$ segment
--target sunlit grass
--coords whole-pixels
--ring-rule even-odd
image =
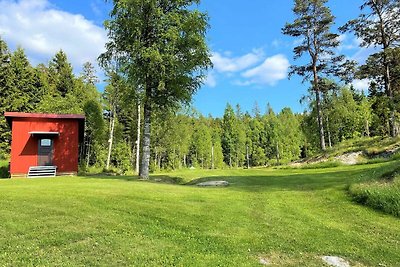
[[[348,185],[373,179],[394,168],[399,162],[392,162],[372,165],[342,167],[310,170],[290,169],[218,170],[214,171],[188,170],[153,175],[150,182],[139,181],[134,177],[69,177],[42,179],[0,180],[0,263],[6,266],[94,266],[259,266],[259,257],[269,258],[275,266],[322,266],[320,255],[335,255],[343,257],[356,266],[395,266],[399,263],[400,222],[398,218],[378,212],[353,202],[347,194]],[[194,180],[227,180],[232,184],[226,188],[201,188],[187,184]]]

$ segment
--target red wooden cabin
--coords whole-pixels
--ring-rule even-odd
[[[24,177],[47,176],[69,174],[76,174],[78,170],[79,143],[83,140],[85,118],[83,115],[69,114],[50,114],[32,113],[6,112],[5,117],[12,131],[10,171],[11,177]]]

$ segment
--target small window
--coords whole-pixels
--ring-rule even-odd
[[[52,140],[50,139],[41,139],[40,142],[40,146],[45,147],[50,147],[51,145]]]

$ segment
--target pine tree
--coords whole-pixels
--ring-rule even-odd
[[[312,80],[312,89],[315,95],[318,118],[318,126],[320,138],[320,145],[322,150],[326,150],[324,121],[321,104],[321,91],[319,87],[320,76],[324,73],[330,73],[337,64],[343,60],[343,56],[335,56],[334,49],[339,46],[339,35],[331,32],[330,29],[334,22],[334,17],[331,13],[330,9],[326,6],[327,0],[295,0],[295,5],[293,11],[296,17],[295,21],[291,24],[287,23],[283,29],[283,33],[298,38],[302,38],[302,43],[293,49],[295,59],[301,58],[304,54],[308,55],[309,60],[307,64],[291,67],[291,75],[296,74],[304,77],[304,80]]]
[[[398,135],[395,117],[394,92],[392,82],[392,69],[390,65],[390,49],[400,46],[400,33],[398,29],[400,28],[400,15],[399,17],[400,3],[398,0],[365,0],[360,9],[367,12],[361,13],[357,19],[351,20],[340,28],[344,32],[350,31],[354,32],[356,36],[362,40],[360,45],[363,47],[376,46],[374,47],[380,46],[382,51],[381,56],[384,69],[382,73],[384,82],[385,92],[389,100],[389,108],[391,111],[390,117],[391,131],[391,135],[394,136]]]

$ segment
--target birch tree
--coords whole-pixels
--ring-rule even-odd
[[[149,179],[150,152],[151,120],[153,109],[164,109],[175,108],[181,103],[189,103],[192,96],[204,81],[206,69],[211,65],[210,56],[205,37],[208,26],[208,18],[206,14],[199,11],[194,7],[200,0],[114,0],[110,19],[104,23],[108,32],[109,41],[106,45],[107,51],[99,57],[103,65],[107,62],[115,59],[124,69],[124,73],[129,80],[134,80],[143,90],[143,98],[141,102],[144,110],[143,125],[142,154],[140,173],[141,179]]]

